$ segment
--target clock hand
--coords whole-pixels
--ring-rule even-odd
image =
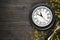
[[[43,19],[47,22],[47,20],[46,20],[38,14],[37,15]]]
[[[41,12],[40,11],[40,16],[46,21],[47,21],[43,16]]]
[[[46,21],[47,21],[43,16],[41,12],[38,12],[41,14],[36,14],[41,17]]]
[[[42,18],[46,21],[47,21],[43,16]]]
[[[43,17],[41,12],[40,11],[40,16]]]
[[[38,15],[42,17],[43,17],[40,11],[39,13],[41,14],[36,14]]]

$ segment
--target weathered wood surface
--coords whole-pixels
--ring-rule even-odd
[[[29,22],[29,16],[28,18],[29,13],[29,9],[30,9],[32,4],[35,3],[36,3],[40,2],[38,3],[48,1],[50,0],[0,0],[0,40],[32,40],[32,39],[34,36],[33,30],[34,31]]]

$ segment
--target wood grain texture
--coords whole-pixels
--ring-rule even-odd
[[[34,3],[38,3],[47,1],[49,0],[0,0],[0,40],[32,40],[34,36],[33,30],[34,31],[32,27],[29,22],[29,16],[28,18],[29,13],[29,9],[30,9],[32,4]]]

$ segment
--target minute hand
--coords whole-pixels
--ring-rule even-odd
[[[46,21],[47,21],[43,16],[41,12],[40,11],[40,16]]]

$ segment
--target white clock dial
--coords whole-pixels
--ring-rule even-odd
[[[42,6],[37,7],[33,12],[32,15],[32,19],[33,21],[37,26],[44,27],[50,24],[52,20],[53,16],[51,11],[48,7]]]

